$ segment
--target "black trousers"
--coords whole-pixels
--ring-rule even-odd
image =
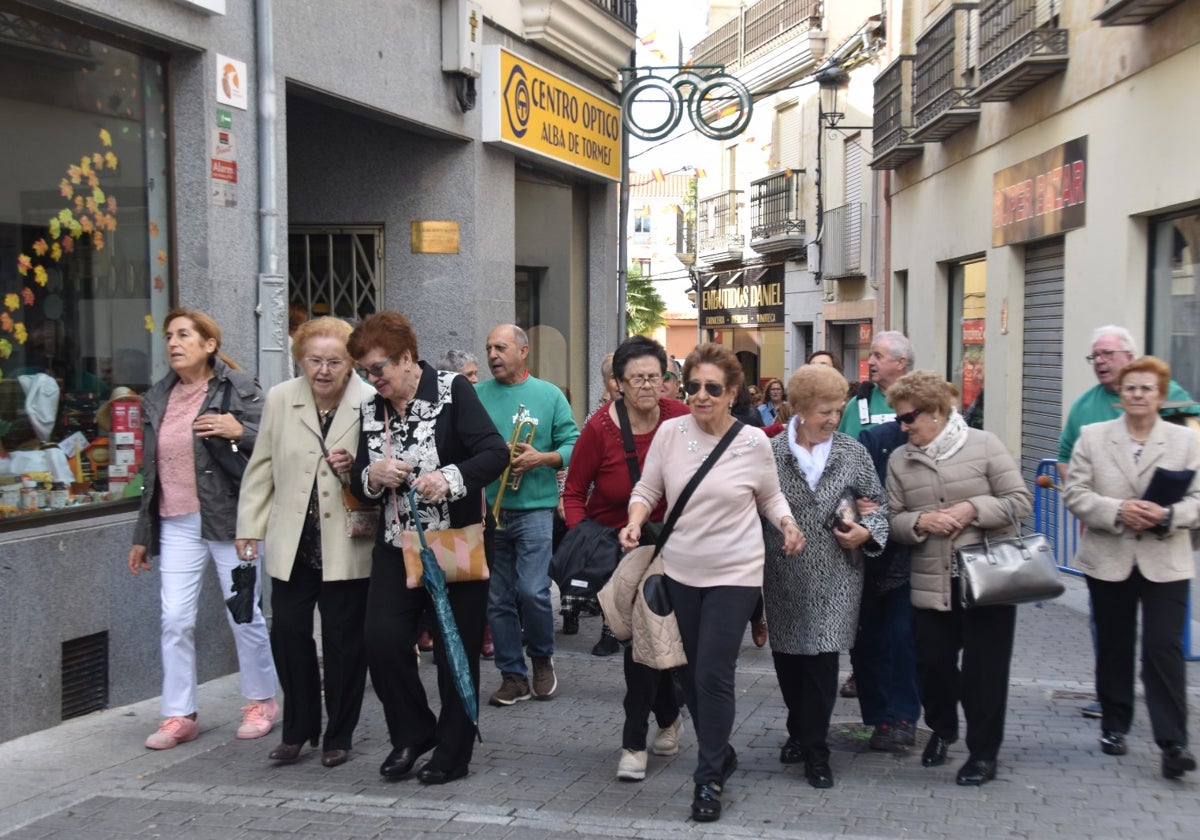
[[[679,717],[680,705],[675,689],[671,671],[655,669],[634,661],[632,646],[624,646],[624,672],[626,687],[624,699],[625,721],[621,745],[626,749],[637,751],[645,751],[648,731],[648,716],[652,711],[660,728],[668,727]]]
[[[927,725],[936,733],[949,741],[958,740],[958,703],[962,704],[967,729],[966,742],[971,758],[995,761],[1004,735],[1009,677],[1017,610],[1016,606],[996,606],[963,610],[960,600],[959,579],[952,580],[950,611],[913,609],[913,629],[919,685]]]
[[[432,627],[441,713],[435,719],[419,676],[419,665],[413,651],[419,631],[420,616],[432,601],[424,588],[407,589],[405,568],[401,551],[388,545],[375,545],[366,614],[366,644],[372,684],[382,704],[392,747],[399,748],[423,744],[434,738],[437,744],[429,763],[434,768],[447,771],[468,766],[473,753],[476,726],[466,715],[451,674],[441,629],[436,619]],[[472,684],[478,704],[479,662],[488,597],[488,580],[449,584],[449,603],[464,646]]]
[[[839,655],[837,651],[808,655],[802,655],[773,652],[774,665],[783,698],[788,709],[787,724],[789,739],[800,744],[807,761],[828,761],[830,753],[827,743],[829,725],[837,698]]]
[[[1142,676],[1148,712],[1155,741],[1161,746],[1188,743],[1187,726],[1186,671],[1181,641],[1186,617],[1189,580],[1152,583],[1135,567],[1128,579],[1117,582],[1102,581],[1088,576],[1087,581],[1093,604],[1097,646],[1096,657],[1096,687],[1102,710],[1102,729],[1128,732],[1133,719],[1134,701],[1134,657],[1139,599],[1142,607]]]
[[[282,741],[288,744],[300,744],[321,734],[322,706],[322,680],[314,636],[313,610],[319,608],[322,621],[322,649],[324,664],[324,691],[327,720],[323,741],[323,750],[350,749],[354,730],[359,720],[364,696],[367,665],[363,630],[366,611],[368,579],[323,582],[321,571],[295,561],[289,581],[272,578],[271,603],[273,615],[270,632],[271,648],[284,697]]]
[[[723,766],[731,748],[729,742],[735,715],[735,681],[737,660],[750,616],[760,595],[759,587],[692,587],[667,578],[667,584],[688,663],[684,669],[684,690],[698,742],[698,759],[693,778],[696,784],[713,783],[721,778]]]

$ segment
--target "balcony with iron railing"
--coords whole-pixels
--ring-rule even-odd
[[[977,7],[973,3],[955,5],[937,22],[918,38],[914,67],[913,113],[914,123],[913,139],[925,142],[939,142],[980,119],[980,105],[973,95],[973,85],[968,81],[972,74],[965,66],[971,19]]]
[[[718,27],[692,48],[692,62],[698,65],[723,65],[728,71],[740,68],[785,42],[820,28],[820,0],[761,0],[751,5],[741,8],[738,14]]]
[[[874,83],[873,144],[871,168],[894,170],[921,155],[923,151],[923,144],[913,139],[912,93],[913,85],[913,55],[901,56],[878,75]]]
[[[1065,0],[982,0],[980,8],[980,83],[974,94],[979,101],[1010,101],[1045,80],[1064,71],[1068,62],[1068,30],[1057,27],[1058,9]]]
[[[829,210],[823,214],[822,249],[822,274],[825,279],[842,279],[865,276],[862,266],[862,218],[864,204],[852,203]]]
[[[710,265],[742,260],[745,237],[738,230],[738,202],[741,191],[731,190],[700,200],[698,204],[699,218],[697,248],[697,259]]]
[[[806,222],[800,215],[800,171],[785,170],[751,182],[751,225],[750,247],[759,254],[791,253],[795,255],[803,252],[806,246]]]
[[[1126,25],[1140,25],[1144,24],[1173,7],[1178,5],[1184,0],[1109,0],[1102,10],[1095,15],[1093,19],[1101,22],[1103,26]]]
[[[620,68],[628,64],[630,52],[636,45],[636,0],[515,0],[514,4],[520,11],[523,38],[550,52],[603,79],[616,80]]]
[[[613,17],[625,24],[630,30],[636,32],[637,22],[637,11],[636,0],[589,0],[592,4],[605,10]]]

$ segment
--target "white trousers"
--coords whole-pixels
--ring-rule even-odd
[[[239,565],[234,542],[209,541],[201,537],[201,519],[198,513],[163,518],[161,522],[161,554],[159,564],[161,584],[161,641],[163,672],[161,710],[164,717],[185,716],[197,711],[197,681],[195,647],[195,632],[198,600],[206,563],[211,557],[217,568],[223,600],[232,596],[232,570]],[[235,638],[243,696],[251,700],[265,700],[276,695],[276,675],[269,642],[268,629],[259,605],[262,577],[261,561],[255,560],[256,577],[253,622],[238,625],[223,604],[223,611]]]

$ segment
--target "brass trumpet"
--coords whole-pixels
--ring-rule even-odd
[[[506,489],[510,489],[515,492],[519,490],[520,485],[523,474],[512,475],[512,460],[516,455],[517,444],[531,444],[536,430],[535,424],[528,416],[525,406],[521,404],[518,409],[516,422],[508,444],[510,456],[510,460],[500,478],[500,485],[492,509],[493,519],[497,522],[496,529],[503,529],[499,516],[503,499]]]

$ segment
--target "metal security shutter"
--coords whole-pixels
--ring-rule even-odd
[[[1040,459],[1056,458],[1062,419],[1062,378],[1063,356],[1062,335],[1064,292],[1064,243],[1060,238],[1027,247],[1025,263],[1024,324],[1024,351],[1022,369],[1022,404],[1021,467],[1024,476],[1032,485]]]

